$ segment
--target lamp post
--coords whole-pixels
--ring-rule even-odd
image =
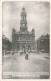
[[[25,45],[25,50],[24,51],[26,55],[26,43]]]

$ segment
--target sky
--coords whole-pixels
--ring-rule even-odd
[[[10,1],[4,2],[2,4],[2,15],[3,13],[2,18],[3,25],[2,30],[3,28],[2,32],[11,42],[12,38],[12,28],[15,28],[17,32],[18,31],[20,30],[20,25],[21,15],[20,17],[22,9],[24,6],[27,16],[26,20],[27,18],[27,27],[29,32],[33,29],[35,29],[35,39],[38,39],[43,33],[43,35],[48,33],[49,35],[50,27],[50,6],[49,2],[45,2],[33,1],[27,1],[21,2],[23,1],[19,1],[15,2],[17,1],[11,2],[12,1],[9,2]]]

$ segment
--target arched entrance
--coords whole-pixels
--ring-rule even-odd
[[[17,50],[19,50],[19,45],[17,45]]]
[[[31,46],[29,44],[28,46],[28,50],[31,50]]]
[[[23,52],[26,52],[26,46],[24,45],[22,45],[22,48]]]

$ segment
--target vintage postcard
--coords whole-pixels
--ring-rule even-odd
[[[35,79],[39,80],[46,79],[50,79],[50,1],[44,1],[40,0],[42,1],[3,1],[2,4],[2,79],[31,79],[29,80],[34,79],[35,81]]]

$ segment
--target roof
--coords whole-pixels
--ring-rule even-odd
[[[47,35],[43,35],[39,38],[38,39],[38,40],[42,39],[40,40],[45,39],[49,39],[49,34],[45,34]]]

